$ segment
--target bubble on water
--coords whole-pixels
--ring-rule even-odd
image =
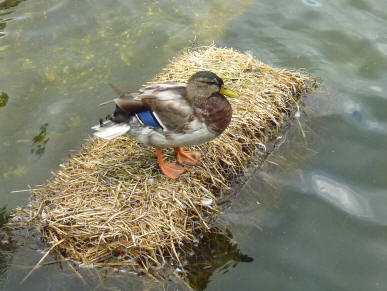
[[[303,0],[302,2],[306,5],[314,7],[320,7],[322,4],[317,0]]]

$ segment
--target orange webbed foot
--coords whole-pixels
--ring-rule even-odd
[[[162,158],[162,150],[160,149],[156,149],[158,164],[163,174],[172,179],[176,179],[177,178],[184,172],[184,168],[181,166],[175,163],[164,163],[164,162]]]
[[[173,150],[175,150],[177,162],[180,164],[191,165],[196,165],[201,155],[202,154],[198,151],[186,151],[182,149],[184,148],[178,147],[177,147]]]
[[[163,164],[162,166],[159,164],[161,171],[168,177],[172,179],[176,179],[177,178],[184,172],[184,168],[181,166],[175,163],[165,163],[167,164]]]

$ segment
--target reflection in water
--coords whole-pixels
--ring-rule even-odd
[[[0,37],[4,36],[5,34],[5,32],[4,31],[6,26],[6,22],[4,20],[0,19]]]
[[[212,228],[210,233],[205,234],[201,240],[199,246],[194,251],[194,255],[188,258],[187,259],[187,264],[185,268],[187,272],[187,278],[190,286],[195,290],[204,290],[206,287],[212,274],[218,271],[225,273],[232,267],[234,267],[240,262],[252,262],[253,258],[241,253],[236,242],[232,240],[232,236],[231,232],[224,233]]]
[[[46,145],[49,140],[49,139],[47,136],[47,129],[48,123],[44,123],[40,128],[40,131],[38,135],[37,135],[33,138],[33,142],[31,152],[32,153],[36,154],[39,158],[42,156],[45,151],[45,149]]]
[[[12,11],[9,10],[10,8],[15,7],[20,4],[20,3],[26,1],[24,0],[7,0],[0,2],[0,36],[1,37],[5,35],[5,33],[4,31],[6,27],[6,21],[10,20],[9,19],[1,17],[2,16],[10,14]]]
[[[369,111],[366,107],[358,102],[349,102],[347,101],[344,105],[344,111],[356,122],[351,122],[351,124],[359,127],[367,131],[372,131],[376,132],[380,134],[387,135],[387,130],[386,123],[381,120],[376,119]]]
[[[3,91],[0,95],[0,107],[4,107],[7,103],[9,98],[8,94],[4,92]]]
[[[352,215],[365,218],[373,218],[373,213],[368,201],[361,195],[357,193],[348,186],[326,176],[319,174],[315,173],[311,175],[311,179],[313,184],[313,188],[315,193],[325,200],[344,211]]]
[[[321,5],[320,1],[316,0],[303,0],[303,3],[309,6],[316,7],[320,7]]]
[[[10,230],[3,226],[7,223],[9,217],[9,213],[7,212],[5,207],[1,207],[3,208],[0,208],[0,288],[2,288],[4,283],[2,279],[5,278],[4,273],[6,272],[10,259],[16,248],[16,244],[14,240],[12,239],[11,235]]]
[[[7,212],[5,207],[1,207],[3,208],[0,208],[0,229],[2,229],[2,228],[8,220],[9,214]]]
[[[0,13],[3,10],[9,9],[10,8],[15,7],[20,4],[20,3],[26,1],[24,0],[5,0],[0,3]]]

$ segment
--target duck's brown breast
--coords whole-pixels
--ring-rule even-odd
[[[225,130],[229,124],[231,120],[232,114],[232,109],[231,105],[228,101],[223,95],[219,94],[214,94],[204,101],[200,106],[202,112],[202,116],[206,124],[209,129],[217,134],[221,134]]]

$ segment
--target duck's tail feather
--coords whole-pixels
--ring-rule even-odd
[[[126,91],[123,89],[110,83],[111,84],[109,84],[112,89],[116,92],[116,94],[120,96],[125,95]]]
[[[106,139],[109,140],[122,135],[129,131],[131,129],[130,128],[129,124],[123,122],[119,123],[116,123],[110,120],[105,121],[99,124],[92,127],[91,129],[95,130],[94,135],[100,138]]]

